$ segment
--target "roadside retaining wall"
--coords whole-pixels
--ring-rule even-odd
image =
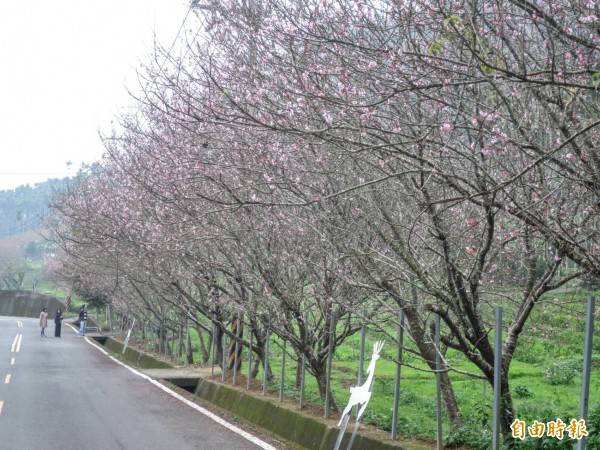
[[[128,347],[122,356],[124,360],[144,369],[163,368],[174,368],[174,366],[166,362],[158,360],[149,355],[140,352],[131,347]],[[99,341],[110,351],[114,353],[122,354],[123,347],[124,343],[108,336],[105,340]]]
[[[326,424],[320,421],[265,398],[260,398],[225,385],[219,384],[198,376],[198,383],[194,393],[197,396],[282,437],[287,440],[298,444],[307,449],[314,450],[330,450],[334,448],[339,429],[330,427]],[[170,363],[157,360],[132,348],[128,347],[122,359],[143,368],[175,368]],[[397,443],[391,444],[358,434],[353,445],[353,450],[405,450]],[[123,343],[111,337],[102,338],[103,344],[109,351],[122,354]],[[349,440],[351,432],[347,432],[339,448],[345,449]],[[353,420],[348,428],[353,428]]]
[[[49,317],[49,321],[53,320],[55,314],[57,309],[64,311],[65,305],[55,297],[53,297],[30,291],[16,291],[0,291],[0,315],[4,316],[25,317],[38,318],[41,312],[44,307],[48,308]]]
[[[218,384],[201,378],[195,392],[197,396],[206,400],[270,431],[290,441],[295,442],[308,449],[329,450],[333,449],[340,429],[330,427],[326,424],[315,419],[271,401],[253,396],[224,385]],[[355,439],[353,446],[353,450],[402,450],[403,448],[397,445],[393,445],[358,434]],[[346,449],[351,432],[346,432],[340,448]],[[353,421],[351,423],[348,429],[352,429]]]

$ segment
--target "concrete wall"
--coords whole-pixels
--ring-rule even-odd
[[[41,312],[44,307],[48,308],[49,319],[50,323],[53,319],[57,309],[65,310],[65,306],[58,298],[30,291],[0,291],[0,315],[5,316],[25,317],[38,318]]]
[[[199,376],[197,385],[194,391],[195,395],[228,411],[307,449],[314,450],[333,450],[340,429],[330,427],[326,424],[314,418],[304,415],[299,411],[287,408],[280,404],[271,400],[252,395],[225,385],[213,382]],[[359,434],[355,438],[352,450],[404,450],[432,448],[418,445],[405,447],[396,442],[385,442]],[[166,362],[157,360],[132,348],[128,347],[122,358],[126,361],[143,368],[175,368]],[[110,337],[104,338],[100,340],[109,351],[122,354],[123,343]],[[348,427],[350,431],[346,433],[340,448],[345,450],[354,424],[353,420]]]
[[[282,437],[287,440],[294,442],[308,449],[323,450],[330,450],[334,448],[339,431],[337,427],[333,428],[314,418],[304,415],[298,411],[290,409],[271,401],[254,396],[221,384],[214,383],[205,379],[201,379],[194,394]],[[392,444],[377,440],[358,434],[355,439],[352,450],[402,450],[403,448],[396,443]],[[351,432],[346,432],[340,448],[345,450],[349,441],[354,422],[352,422],[348,428]]]
[[[174,368],[174,366],[166,362],[158,360],[149,355],[139,352],[131,347],[128,347],[123,356],[124,360],[141,368],[148,369],[170,368]],[[117,340],[111,337],[107,337],[106,339],[98,339],[105,347],[108,351],[115,353],[122,354],[124,343]]]

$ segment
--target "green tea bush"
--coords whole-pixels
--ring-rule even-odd
[[[582,371],[582,364],[581,360],[572,358],[570,359],[561,360],[551,363],[545,370],[545,381],[551,385],[564,385],[571,384],[576,376]]]
[[[392,416],[384,414],[371,411],[365,411],[362,420],[365,424],[373,425],[382,430],[387,431],[391,431],[392,425]]]
[[[533,396],[533,393],[527,387],[523,385],[519,385],[514,389],[515,395],[519,398],[528,398]]]
[[[540,351],[538,344],[537,346],[534,338],[530,336],[524,336],[520,339],[520,343],[515,351],[514,355],[514,359],[527,364],[533,364],[533,365],[542,363],[544,360],[544,353]]]
[[[567,437],[566,439],[560,440],[554,437],[542,436],[544,437],[538,438],[528,437],[523,440],[515,440],[510,447],[513,450],[574,450],[577,441],[571,439]]]
[[[445,448],[459,448],[466,447],[475,450],[489,450],[492,446],[492,432],[488,429],[483,429],[475,423],[467,423],[466,425],[457,430],[450,433],[447,438],[445,444]]]
[[[516,415],[519,419],[527,421],[536,420],[540,421],[546,418],[553,420],[557,417],[561,417],[558,413],[557,407],[553,402],[545,400],[543,401],[531,400],[527,399],[522,403],[516,412]]]
[[[600,403],[597,403],[591,410],[588,415],[588,418],[586,422],[586,427],[588,434],[586,441],[588,449],[600,449]]]
[[[546,431],[542,437],[533,437],[528,435],[525,439],[511,438],[509,448],[512,450],[573,450],[578,441],[570,438],[565,429],[563,439],[561,440],[554,436],[547,436]],[[520,418],[526,421],[526,426],[530,426],[533,419],[546,424],[549,422],[554,421],[558,418],[562,418],[567,426],[571,416],[567,413],[558,411],[555,405],[551,402],[544,401],[539,403],[531,403],[521,409],[517,415]],[[597,448],[588,446],[588,448]]]
[[[490,402],[482,402],[475,405],[468,415],[465,416],[463,427],[452,431],[448,436],[446,440],[446,447],[450,448],[467,447],[474,450],[486,450],[492,447],[492,439],[491,418],[492,410]]]

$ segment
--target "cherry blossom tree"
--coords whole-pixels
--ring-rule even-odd
[[[157,319],[173,307],[227,334],[227,316],[242,309],[251,323],[259,355],[267,326],[309,359],[311,370],[321,384],[329,316],[335,310],[340,331],[335,346],[357,329],[352,312],[367,299],[377,309],[389,299],[406,312],[412,339],[431,368],[436,354],[431,331],[431,314],[440,314],[445,328],[444,346],[464,353],[490,383],[493,375],[493,352],[486,318],[495,302],[511,304],[503,358],[503,428],[508,433],[513,411],[507,374],[514,351],[533,307],[543,294],[585,273],[600,276],[597,218],[599,212],[598,103],[599,6],[587,0],[407,1],[335,0],[280,1],[206,0],[194,3],[199,21],[189,30],[178,51],[159,49],[140,75],[142,91],[137,97],[139,110],[122,117],[118,128],[105,138],[107,150],[100,175],[72,189],[56,202],[53,229],[61,246],[65,274],[79,274],[83,283],[123,302],[123,307],[147,310]],[[453,395],[450,376],[444,371],[444,396],[451,420],[460,425],[460,412]],[[567,258],[579,267],[573,274],[562,278],[558,270]],[[311,337],[304,317],[318,330]]]

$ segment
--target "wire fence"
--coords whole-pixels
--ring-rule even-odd
[[[254,351],[255,346],[254,333],[245,331],[252,325],[237,315],[232,319],[225,333],[216,326],[192,328],[190,318],[166,319],[159,323],[132,317],[120,316],[113,318],[108,308],[103,322],[118,336],[124,340],[124,350],[129,344],[179,365],[209,368],[212,378],[249,390],[261,390],[264,396],[277,396],[279,401],[294,402],[301,411],[309,405],[320,404],[324,418],[331,418],[333,413],[337,414],[337,408],[330,403],[333,377],[334,320],[330,320],[329,345],[327,354],[325,395],[323,401],[314,382],[309,383],[310,376],[305,356],[298,355],[286,341],[272,334],[268,328],[264,332],[262,355]],[[402,387],[406,390],[406,398],[410,399],[410,380],[402,381],[402,363],[406,358],[404,313],[399,311],[394,339],[387,339],[387,350],[381,358],[394,366],[392,395],[383,395],[384,401],[388,401],[391,412],[391,438],[397,440],[401,424],[399,413],[402,403]],[[502,316],[502,308],[496,307],[494,311],[494,372],[492,418],[492,450],[501,449],[500,410],[501,406]],[[336,378],[336,396],[343,398],[348,397],[348,387],[360,386],[373,380],[365,380],[364,371],[365,358],[369,357],[372,343],[382,338],[380,329],[370,329],[368,319],[364,315],[357,350],[353,344],[350,360],[354,360],[357,370],[356,382],[346,379],[342,383]],[[587,300],[587,307],[579,419],[585,421],[588,416],[594,322],[595,299],[591,295]],[[442,360],[440,346],[440,318],[436,314],[434,318],[436,355],[432,381],[436,386],[435,413],[435,437],[437,448],[442,449],[444,419],[445,415],[441,388]],[[192,356],[192,334],[197,334],[202,363],[194,363]],[[485,402],[488,396],[487,381],[483,381],[482,397]],[[577,440],[578,450],[585,449],[585,435]],[[338,362],[337,371],[348,371],[348,366]],[[520,438],[518,430],[513,428],[513,437]]]

